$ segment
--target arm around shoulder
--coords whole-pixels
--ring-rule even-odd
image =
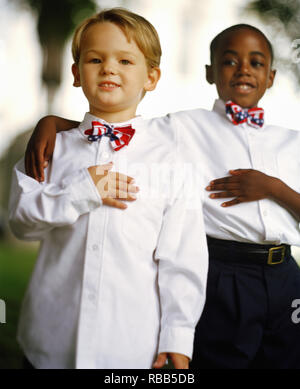
[[[56,132],[65,131],[76,127],[80,124],[78,122],[65,119],[52,115],[48,115],[39,120],[32,134],[27,146],[25,157],[25,163],[26,173],[33,178],[39,181],[44,181],[44,169],[52,157],[55,145],[56,136]]]

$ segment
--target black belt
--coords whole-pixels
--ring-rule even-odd
[[[291,250],[289,245],[284,244],[276,246],[277,245],[264,245],[223,240],[212,238],[207,235],[207,240],[210,259],[220,260],[224,262],[230,262],[247,263],[265,265],[276,265],[288,260],[291,254]]]

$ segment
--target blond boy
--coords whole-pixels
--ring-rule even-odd
[[[45,182],[41,184],[26,175],[23,159],[15,166],[10,207],[10,224],[15,235],[21,239],[42,241],[39,256],[23,303],[18,338],[28,360],[37,368],[141,368],[162,367],[169,355],[176,368],[187,368],[193,349],[194,329],[204,305],[207,269],[207,250],[201,208],[187,210],[183,187],[177,177],[180,166],[180,145],[177,140],[177,134],[167,125],[165,119],[145,120],[136,116],[136,108],[146,92],[155,89],[160,76],[159,64],[161,51],[157,34],[152,25],[140,16],[123,9],[110,9],[102,12],[84,22],[76,31],[73,42],[73,64],[74,86],[81,86],[89,103],[89,111],[78,127],[58,135],[52,161],[47,169]],[[130,200],[126,212],[114,207],[125,208],[123,200]],[[130,176],[134,176],[140,190],[132,182]],[[153,193],[153,176],[157,187]]]

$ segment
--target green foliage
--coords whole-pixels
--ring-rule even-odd
[[[245,8],[246,11],[254,13],[261,18],[263,22],[271,27],[273,31],[272,43],[275,49],[275,53],[277,64],[292,75],[296,81],[296,90],[299,90],[300,78],[300,59],[297,54],[299,51],[299,43],[295,40],[300,38],[299,26],[300,14],[300,0],[251,0]],[[289,54],[283,55],[279,45],[282,43],[284,37],[291,51]],[[296,52],[292,52],[292,47],[298,51]],[[287,53],[288,49],[283,51]],[[292,46],[293,41],[295,45]]]
[[[30,245],[20,245],[16,246],[5,242],[0,242],[0,299],[4,300],[6,305],[6,323],[0,323],[0,370],[5,368],[12,369],[21,368],[22,364],[22,352],[19,347],[16,340],[17,325],[18,321],[21,304],[37,255],[37,247]]]
[[[249,8],[259,13],[260,15],[268,17],[273,17],[279,20],[284,24],[288,23],[292,23],[298,13],[299,16],[300,4],[299,0],[288,1],[284,0],[255,0],[250,2]]]
[[[79,22],[93,13],[96,12],[96,5],[94,0],[21,0],[30,6],[30,8],[38,15],[38,21],[37,26],[39,38],[42,45],[46,43],[50,36],[55,36],[58,41],[65,42],[73,31]]]

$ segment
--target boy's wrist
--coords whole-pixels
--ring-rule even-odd
[[[274,177],[270,177],[271,180],[269,192],[269,198],[273,200],[280,200],[281,196],[282,198],[282,193],[284,189],[284,183],[278,178]]]

